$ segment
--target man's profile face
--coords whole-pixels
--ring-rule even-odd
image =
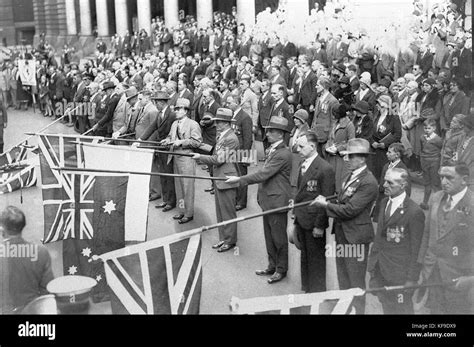
[[[454,167],[441,167],[439,174],[441,180],[441,184],[443,191],[451,195],[457,194],[465,188],[467,184],[465,177],[462,176],[457,173],[456,172]]]
[[[384,179],[384,184],[383,184],[385,196],[386,195],[390,197],[395,197],[399,195],[403,192],[405,188],[403,184],[401,183],[402,181],[399,174],[395,172],[391,171],[388,171],[385,176]]]

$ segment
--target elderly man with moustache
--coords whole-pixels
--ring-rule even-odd
[[[266,160],[263,167],[259,170],[241,177],[232,176],[228,176],[226,183],[238,183],[242,186],[259,183],[258,196],[258,202],[264,212],[265,211],[285,206],[289,203],[291,194],[290,177],[292,161],[291,153],[284,143],[284,138],[285,132],[288,132],[288,122],[285,118],[276,116],[272,118],[269,123],[265,128],[267,137],[271,145],[266,152]],[[280,281],[285,278],[288,270],[288,247],[287,224],[288,215],[286,211],[263,216],[265,241],[268,257],[268,265],[266,269],[262,270],[257,270],[256,274],[260,276],[270,276],[268,283],[272,284]]]
[[[391,168],[386,171],[383,184],[387,198],[382,200],[379,214],[376,234],[369,258],[368,271],[371,276],[370,287],[377,288],[387,286],[413,286],[418,279],[421,267],[417,260],[423,232],[425,216],[420,207],[407,195],[406,190],[409,183],[409,175],[405,169],[397,168]],[[388,292],[381,292],[377,294],[383,308],[383,312],[387,314],[413,314],[412,293],[405,291],[390,291]]]
[[[351,254],[345,254],[336,258],[337,273],[340,289],[358,288],[365,289],[365,279],[369,246],[374,237],[374,230],[370,216],[371,210],[378,194],[378,186],[377,181],[373,175],[368,169],[366,164],[367,158],[370,153],[370,145],[367,140],[356,138],[348,141],[346,151],[342,153],[349,164],[349,174],[344,178],[337,202],[331,204],[322,194],[313,201],[314,205],[325,207],[328,216],[334,218],[333,230],[335,235],[337,245],[351,245],[362,249],[362,259]],[[353,303],[357,314],[363,314],[365,310],[365,296],[355,298]]]
[[[468,185],[470,174],[469,169],[465,163],[460,163],[450,166],[441,166],[439,173],[441,180],[442,190],[434,194],[431,198],[430,208],[428,213],[418,260],[422,264],[421,279],[421,284],[452,283],[462,276],[474,276],[474,235],[473,231],[474,219],[474,196]],[[472,295],[467,288],[455,288],[451,286],[429,287],[426,306],[435,314],[472,314]]]

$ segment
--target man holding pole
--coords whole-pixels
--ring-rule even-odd
[[[342,153],[348,161],[350,172],[345,178],[336,203],[331,203],[322,195],[318,196],[312,203],[326,208],[328,216],[334,218],[333,228],[337,246],[342,246],[344,250],[351,250],[337,256],[336,261],[338,280],[340,289],[360,288],[365,290],[365,280],[369,247],[374,237],[374,230],[370,216],[372,208],[378,194],[378,182],[368,169],[366,164],[367,156],[371,154],[368,140],[355,138],[348,141],[346,151]],[[354,304],[357,314],[363,314],[365,310],[365,296],[354,298]]]
[[[199,160],[204,164],[213,165],[213,177],[224,177],[227,175],[238,175],[237,163],[231,161],[233,157],[238,159],[239,141],[231,127],[233,112],[229,109],[223,108],[219,108],[216,113],[216,117],[211,120],[216,122],[217,134],[217,142],[212,156],[195,154],[192,159]],[[227,183],[223,181],[213,181],[214,185],[217,221],[220,222],[237,218],[235,206],[235,200],[237,191],[238,183]],[[233,223],[219,228],[219,242],[212,247],[220,253],[234,248],[237,242],[237,223]]]
[[[170,145],[173,152],[187,154],[193,153],[193,149],[198,148],[202,141],[201,130],[199,124],[195,121],[188,118],[190,107],[190,100],[178,97],[174,110],[175,110],[176,118],[172,125],[168,136],[159,143],[162,145]],[[180,213],[173,217],[180,224],[184,224],[193,220],[194,212],[194,199],[195,189],[194,185],[195,181],[193,178],[182,178],[179,177],[175,179],[176,196]],[[169,157],[168,161],[174,160],[173,166],[175,174],[191,175],[195,176],[196,172],[196,163],[191,157],[187,156],[174,155]]]
[[[383,199],[378,217],[377,231],[368,262],[368,271],[371,275],[370,288],[376,288],[390,286],[414,286],[419,277],[420,267],[417,259],[422,237],[425,218],[424,212],[406,193],[409,177],[408,173],[405,169],[393,168],[386,172],[383,184],[387,198]],[[378,292],[377,295],[382,305],[384,314],[414,314],[410,291],[389,291],[387,292]]]
[[[230,184],[239,182],[242,187],[251,184],[259,183],[258,195],[257,199],[263,211],[285,206],[289,203],[291,192],[290,177],[292,162],[292,156],[290,150],[285,146],[284,137],[288,131],[288,119],[276,116],[271,118],[268,126],[265,127],[268,140],[271,145],[266,152],[266,160],[262,169],[254,173],[240,177],[232,176],[228,176],[226,183]],[[287,211],[262,216],[263,217],[265,241],[268,255],[268,267],[264,270],[257,270],[256,274],[260,276],[272,276],[267,280],[270,284],[278,282],[285,278],[288,270],[288,248],[287,225],[288,214]]]

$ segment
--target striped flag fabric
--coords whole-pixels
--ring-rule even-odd
[[[81,194],[81,189],[74,189],[72,182],[68,179],[72,176],[63,176],[60,171],[52,170],[53,167],[63,167],[84,168],[84,155],[81,146],[74,142],[96,143],[104,138],[98,137],[91,137],[76,135],[48,134],[40,134],[38,137],[40,166],[42,181],[42,188],[44,215],[44,236],[43,243],[53,242],[62,240],[66,238],[89,239],[92,237],[92,225],[86,213],[81,213],[77,215],[72,215],[64,208],[65,200],[72,202],[76,201],[78,197],[73,194]]]
[[[202,282],[201,243],[201,233],[192,235],[175,234],[162,238],[131,246],[99,256],[104,263],[106,277],[111,293],[111,305],[113,314],[198,314],[199,310]]]
[[[0,195],[8,193],[24,188],[35,186],[37,182],[36,168],[34,164],[31,164],[19,169],[13,170],[0,174]]]
[[[303,294],[294,294],[279,296],[242,299],[235,297],[231,299],[230,305],[232,313],[237,314],[315,314],[355,314],[355,309],[352,304],[354,297],[364,295],[365,291],[359,288],[353,288],[346,290],[335,290],[323,292]]]
[[[14,147],[4,153],[0,154],[0,167],[7,165],[9,165],[20,162],[26,159],[27,155],[27,149],[24,145],[21,145]]]

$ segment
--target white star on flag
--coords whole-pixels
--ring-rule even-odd
[[[97,275],[96,277],[96,281],[99,282],[102,278],[102,276],[101,275]]]
[[[90,257],[91,253],[91,249],[88,247],[87,247],[83,249],[81,253],[84,257]]]
[[[74,266],[70,266],[68,270],[69,275],[74,275],[77,271],[77,267],[73,265]]]
[[[106,201],[104,206],[101,208],[104,208],[104,213],[108,213],[110,215],[112,211],[115,211],[116,209],[116,204],[112,201],[114,200],[109,200],[111,201]]]

